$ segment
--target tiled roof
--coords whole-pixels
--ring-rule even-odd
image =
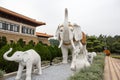
[[[44,33],[36,32],[36,36],[41,37],[45,37],[50,38],[48,37],[53,37],[53,35],[51,35]]]
[[[37,26],[44,25],[46,24],[43,22],[37,21],[34,19],[28,17],[20,14],[7,9],[2,7],[0,7],[0,12],[2,12],[13,16],[17,18],[18,18],[29,21],[37,25]]]

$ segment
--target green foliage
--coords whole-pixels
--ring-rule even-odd
[[[7,40],[6,37],[2,36],[1,38],[0,36],[0,48],[1,48],[5,45],[7,44]]]
[[[55,39],[51,39],[49,40],[51,45],[54,46],[58,46],[59,45],[59,41]]]
[[[106,37],[106,43],[107,47],[111,52],[112,53],[116,53],[120,54],[120,35],[117,35],[113,37],[111,36]]]
[[[120,55],[118,54],[111,54],[110,56],[114,58],[120,59]]]
[[[4,77],[3,76],[5,73],[6,72],[0,69],[0,77]]]
[[[25,45],[25,43],[21,37],[17,42],[17,44],[18,44],[22,47],[26,46]]]
[[[109,49],[111,52],[112,53],[116,53],[120,54],[120,36],[119,35],[113,36],[115,37],[110,36],[106,36],[101,34],[99,37],[95,36],[87,36],[87,47],[88,51],[92,52],[90,51],[102,52],[104,49],[105,48]]]
[[[7,61],[3,59],[3,55],[8,49],[9,51],[10,45],[7,45],[3,46],[0,50],[0,69],[5,70],[5,72],[7,72],[16,71],[18,66],[18,64],[14,62]],[[13,69],[13,67],[14,67],[14,68]]]
[[[117,41],[112,44],[112,46],[115,46],[111,48],[111,51],[116,53],[120,53],[120,42]]]
[[[102,52],[103,50],[103,46],[104,46],[102,42],[101,41],[96,38],[98,37],[92,36],[87,36],[87,48],[89,52],[94,52],[92,51],[98,52]]]
[[[99,54],[101,55],[96,56],[94,60],[92,65],[89,67],[82,70],[77,73],[75,73],[75,75],[70,77],[69,80],[103,80],[104,64],[104,55],[102,54],[103,55]]]

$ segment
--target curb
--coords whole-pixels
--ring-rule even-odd
[[[11,73],[4,74],[4,78],[6,79],[11,77],[12,76],[16,76],[17,72],[16,70],[15,72],[11,72]],[[42,70],[43,70],[51,66],[55,66],[60,65],[63,63],[61,62],[56,64],[44,66],[43,65]],[[21,72],[25,73],[26,71],[26,69],[25,69]],[[37,70],[36,68],[35,71]]]

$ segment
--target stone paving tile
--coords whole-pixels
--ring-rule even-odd
[[[42,75],[32,74],[32,80],[67,80],[67,78],[71,76],[72,74],[73,76],[73,71],[70,70],[70,64],[61,64],[57,65],[51,66],[42,70]],[[5,80],[15,80],[15,76],[12,77]],[[26,79],[25,78],[25,75],[24,73],[22,80]]]

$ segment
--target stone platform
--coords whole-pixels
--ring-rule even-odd
[[[67,80],[69,76],[70,77],[72,74],[73,76],[73,71],[71,71],[70,66],[70,64],[58,64],[56,65],[50,66],[46,68],[42,69],[42,75],[38,75],[34,73],[33,75],[32,73],[32,80]],[[4,79],[7,80],[15,80],[15,76],[11,76],[10,78]],[[22,79],[20,80],[25,80],[25,72],[22,76]]]

